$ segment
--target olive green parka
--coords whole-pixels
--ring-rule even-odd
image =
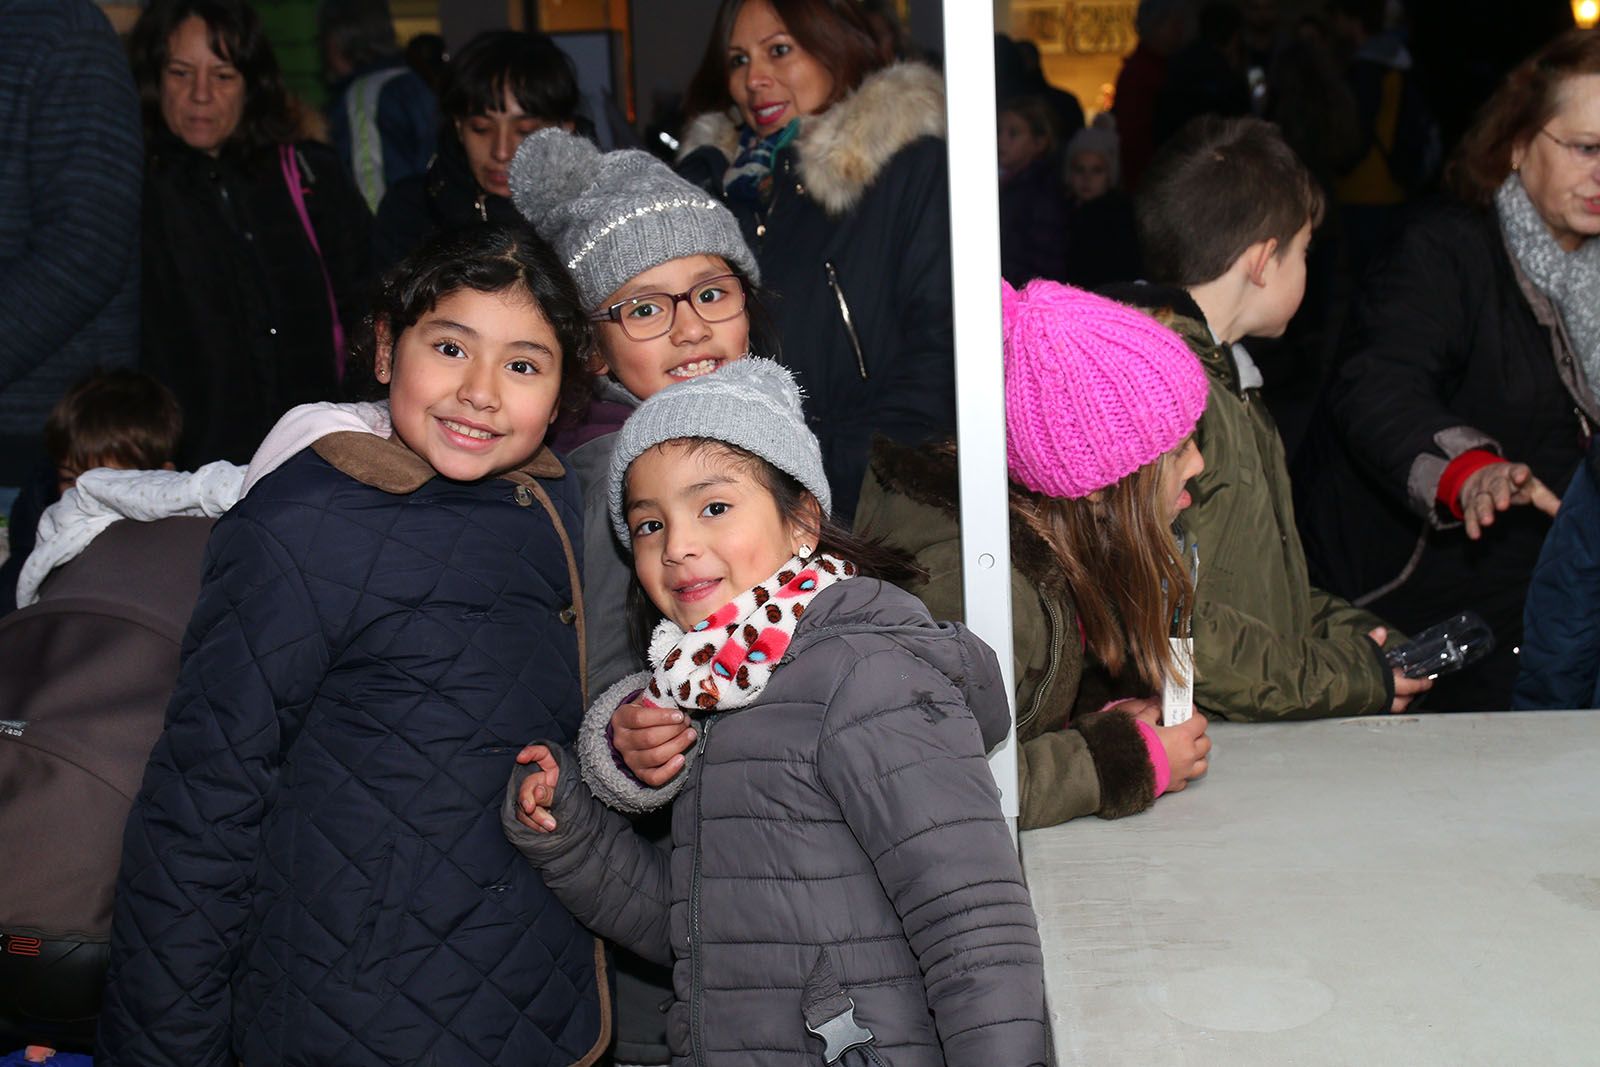
[[[1154,802],[1154,775],[1147,749],[1132,716],[1118,711],[1098,712],[1109,700],[1150,695],[1145,688],[1113,678],[1086,653],[1071,593],[1050,548],[1013,513],[1011,586],[1020,791],[1020,828],[1045,827],[1090,814],[1112,819],[1145,810]],[[910,554],[928,575],[927,581],[901,583],[923,600],[934,619],[963,619],[958,512],[958,482],[954,456],[947,452],[895,445],[881,440],[876,443],[855,519],[856,530]]]

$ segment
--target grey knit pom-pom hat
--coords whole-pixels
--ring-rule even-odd
[[[640,149],[600,152],[589,140],[557,128],[546,128],[524,139],[510,166],[509,179],[513,204],[557,253],[575,279],[585,305],[594,310],[634,276],[671,259],[700,254],[719,256],[757,283],[760,271],[733,215],[720,201],[673,173],[664,163]]]
[[[609,474],[609,508],[614,530],[622,545],[631,547],[631,530],[624,514],[624,495],[627,472],[634,460],[655,445],[678,439],[695,438],[724,442],[757,456],[795,479],[818,500],[825,516],[831,514],[831,490],[824,470],[818,441],[806,424],[800,390],[790,370],[770,359],[751,357],[724,365],[713,373],[672,385],[649,397],[630,415],[616,436]]]

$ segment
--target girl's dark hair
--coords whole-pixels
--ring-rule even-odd
[[[163,73],[169,59],[169,40],[189,17],[198,17],[206,24],[209,49],[238,69],[244,85],[245,103],[240,123],[227,144],[248,151],[294,140],[294,128],[278,63],[253,8],[236,0],[155,0],[138,18],[129,38],[130,62],[139,93],[147,145],[167,128],[161,112],[161,89]]]
[[[833,76],[833,91],[825,106],[831,107],[857,88],[867,75],[887,65],[871,26],[853,0],[768,0],[775,13],[800,46]],[[703,58],[685,94],[684,114],[691,117],[707,112],[722,112],[735,105],[728,89],[730,71],[727,54],[734,23],[745,0],[722,0]]]
[[[1445,182],[1452,192],[1469,203],[1487,207],[1511,170],[1513,151],[1531,141],[1559,110],[1561,91],[1571,77],[1600,73],[1600,32],[1574,29],[1561,34],[1515,68],[1485,104],[1445,169]]]
[[[588,397],[586,367],[593,340],[587,313],[574,282],[553,251],[525,221],[482,224],[440,234],[422,245],[387,273],[352,349],[350,382],[372,383],[361,392],[379,398],[384,392],[372,375],[380,330],[396,345],[402,334],[450,294],[467,288],[486,294],[520,290],[535,302],[552,326],[560,345],[561,411],[566,414],[580,408]]]
[[[821,515],[816,498],[796,479],[755,454],[723,441],[709,438],[679,438],[653,447],[660,448],[667,444],[687,444],[689,456],[712,450],[726,455],[745,468],[772,495],[782,522],[808,528],[815,533],[814,554],[828,553],[856,564],[861,575],[900,585],[925,581],[928,576],[907,553],[883,544],[878,538],[865,538]],[[662,616],[635,579],[631,586],[628,610],[631,636],[636,653],[643,659],[652,632]]]
[[[452,55],[444,73],[441,88],[441,109],[446,117],[457,120],[501,110],[507,89],[526,114],[552,122],[567,122],[575,119],[580,96],[572,63],[547,34],[498,29],[481,33]]]

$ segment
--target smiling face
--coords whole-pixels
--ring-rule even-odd
[[[170,131],[191,147],[215,157],[238,127],[245,107],[246,95],[243,77],[231,62],[212,51],[206,22],[198,16],[191,16],[179,24],[167,42],[167,62],[161,73],[160,102],[162,117]]]
[[[609,374],[642,401],[674,383],[707,374],[749,353],[749,320],[747,312],[721,322],[706,322],[694,309],[694,302],[678,302],[669,332],[646,342],[631,339],[620,322],[598,322],[596,332],[599,350],[597,373]],[[672,294],[689,292],[709,280],[730,274],[731,268],[720,256],[696,255],[670,260],[639,274],[605,300],[600,310],[648,294]],[[728,284],[697,292],[701,300],[732,300],[741,296],[730,278]],[[640,316],[666,314],[660,302],[642,302],[623,313]]]
[[[537,304],[520,289],[488,294],[463,288],[445,296],[392,344],[380,334],[375,369],[379,381],[390,383],[390,406],[395,435],[444,477],[463,482],[477,481],[520,468],[537,453],[557,412],[561,379],[561,347],[554,330]]]
[[[1205,463],[1192,433],[1177,446],[1162,457],[1160,500],[1164,517],[1169,522],[1174,521],[1182,511],[1191,505],[1192,500],[1186,484],[1203,471]]]
[[[630,466],[627,478],[627,518],[632,534],[635,570],[644,592],[664,615],[686,631],[741,594],[769,578],[805,543],[816,541],[802,525],[784,521],[772,493],[759,478],[751,460],[718,445],[672,441],[643,452]]]
[[[1563,250],[1574,251],[1586,240],[1600,233],[1600,74],[1573,75],[1561,85],[1557,113],[1525,144],[1513,149],[1512,161],[1533,204]]]
[[[556,123],[544,118],[527,114],[508,87],[503,89],[500,109],[456,120],[456,131],[464,149],[474,178],[484,191],[496,196],[510,197],[509,168],[518,147],[529,135],[541,129],[557,125],[571,132],[572,122]]]
[[[802,48],[766,0],[747,0],[737,14],[729,38],[727,60],[729,92],[745,123],[763,137],[774,132],[798,117],[820,113],[828,108],[834,89],[834,78],[816,58]]]

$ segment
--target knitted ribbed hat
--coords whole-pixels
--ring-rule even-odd
[[[788,369],[769,359],[751,357],[727,364],[710,374],[680,382],[649,397],[631,414],[617,434],[609,472],[609,510],[615,532],[622,543],[631,547],[631,532],[623,511],[626,474],[633,461],[651,447],[680,438],[701,438],[724,442],[756,455],[797,480],[818,501],[825,515],[831,514],[831,490],[824,470],[818,441],[805,422],[799,387]]]
[[[513,203],[557,253],[575,279],[585,305],[594,310],[632,277],[669,260],[699,254],[718,255],[758,283],[759,269],[732,213],[719,201],[683,179],[649,153],[637,150],[599,151],[590,141],[557,128],[546,128],[524,139],[510,166],[509,181]]]
[[[1054,497],[1079,498],[1111,485],[1170,450],[1192,432],[1206,404],[1208,385],[1203,367],[1179,337],[1143,313],[1078,289],[1037,279],[1020,292],[1002,281],[1007,453],[1011,476],[1033,491]]]

